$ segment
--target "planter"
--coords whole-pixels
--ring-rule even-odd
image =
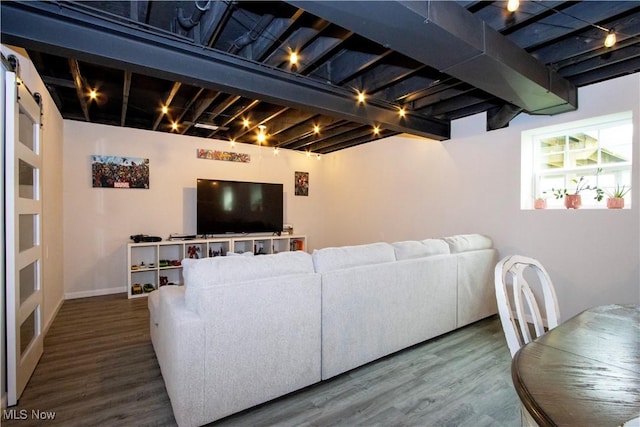
[[[624,206],[624,198],[608,198],[607,201],[607,208],[612,209],[622,209]]]
[[[577,209],[581,207],[581,195],[577,194],[568,194],[564,196],[565,198],[565,207],[568,209]]]
[[[547,203],[545,199],[535,199],[534,202],[534,208],[537,209],[546,209],[547,207]]]

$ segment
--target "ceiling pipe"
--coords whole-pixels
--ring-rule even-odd
[[[200,6],[199,1],[195,0],[195,8],[190,17],[185,17],[183,8],[177,8],[177,20],[180,25],[183,29],[188,30],[192,29],[194,26],[198,24],[203,14],[209,9],[210,5],[210,0],[206,1],[203,6]]]
[[[274,19],[274,15],[268,14],[262,16],[260,20],[256,23],[252,29],[235,40],[228,52],[232,54],[236,54],[242,49],[256,40]]]

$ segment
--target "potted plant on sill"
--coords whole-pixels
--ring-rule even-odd
[[[579,177],[581,178],[573,178],[572,181],[576,186],[575,190],[571,193],[566,189],[556,189],[552,188],[552,191],[556,199],[565,198],[565,207],[568,209],[572,208],[576,209],[580,208],[582,204],[580,192],[587,190],[594,190],[597,195],[593,198],[597,201],[601,201],[604,196],[604,191],[596,186],[589,186],[584,176]],[[598,175],[602,170],[600,167],[595,174]]]
[[[618,183],[613,192],[606,192],[608,196],[607,203],[607,208],[612,209],[622,209],[624,206],[624,196],[631,190],[630,186],[628,189],[625,185],[620,186]]]
[[[542,194],[534,199],[534,209],[546,209],[547,207],[547,203],[546,198],[547,200],[546,192],[542,192]]]

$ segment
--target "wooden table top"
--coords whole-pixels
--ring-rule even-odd
[[[587,310],[556,327],[534,341],[522,347],[515,355],[512,362],[512,378],[517,392],[523,404],[540,426],[618,426],[640,415],[640,306],[607,305]]]

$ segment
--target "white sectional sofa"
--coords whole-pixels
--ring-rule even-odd
[[[184,287],[163,287],[149,295],[151,337],[177,423],[181,426],[202,425],[342,373],[407,347],[497,313],[492,273],[498,256],[490,239],[481,235],[460,235],[448,238],[319,249],[310,254],[298,251],[270,255],[217,257],[183,261]]]

